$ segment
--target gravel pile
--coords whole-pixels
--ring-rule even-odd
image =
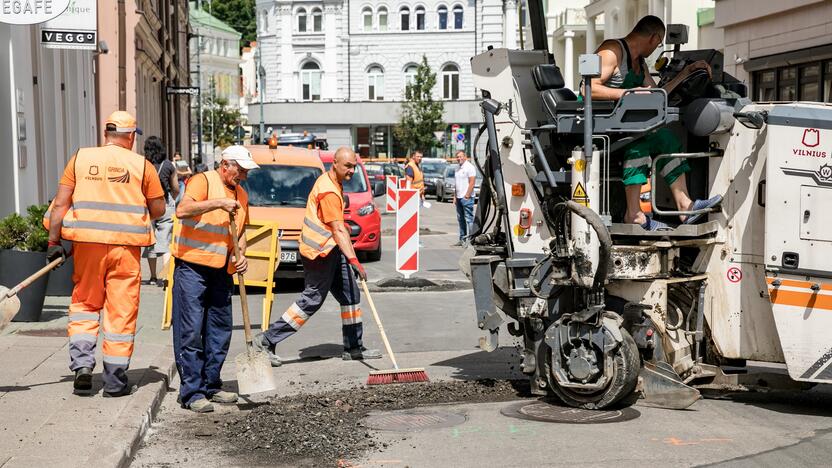
[[[274,400],[268,405],[261,406],[222,425],[219,432],[241,453],[258,453],[258,457],[282,464],[296,463],[333,466],[338,460],[353,459],[370,450],[381,449],[373,431],[361,426],[360,420],[372,410],[392,410],[454,402],[470,403],[503,401],[529,396],[529,381],[510,381],[487,379],[474,381],[458,381],[354,388],[311,395],[298,395]]]

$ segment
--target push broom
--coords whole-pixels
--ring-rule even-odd
[[[362,279],[360,281],[370,306],[375,321],[379,329],[383,342],[392,362],[394,369],[387,370],[371,371],[368,377],[367,385],[378,385],[402,383],[428,382],[429,378],[424,368],[414,368],[400,369],[398,365],[385,332],[381,321],[369,291],[366,281]]]

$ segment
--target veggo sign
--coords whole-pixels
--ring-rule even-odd
[[[9,24],[28,25],[42,23],[58,16],[65,11],[72,0],[0,0],[0,22]]]

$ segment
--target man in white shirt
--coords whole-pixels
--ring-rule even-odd
[[[476,170],[473,164],[469,161],[467,156],[464,151],[458,151],[456,155],[459,165],[456,169],[454,176],[455,180],[455,192],[454,200],[459,228],[459,241],[453,246],[462,246],[466,240],[470,232],[470,227],[473,222],[474,196],[473,197],[476,177]]]

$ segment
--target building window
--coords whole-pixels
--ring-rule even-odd
[[[438,13],[438,28],[441,30],[446,30],[448,23],[448,9],[444,6],[440,6],[437,11]]]
[[[450,100],[455,100],[459,99],[459,70],[457,66],[452,64],[448,64],[442,69],[443,89],[443,99]]]
[[[408,7],[402,7],[400,10],[400,27],[402,31],[408,31],[410,28],[410,11]]]
[[[463,8],[460,4],[453,7],[454,29],[458,30],[463,28]]]
[[[386,7],[380,7],[378,10],[378,27],[380,31],[387,31],[388,17],[388,11]]]
[[[760,102],[783,101],[799,101],[832,102],[832,60],[810,62],[756,71],[753,74],[753,90],[751,97]]]
[[[372,31],[373,25],[373,13],[371,7],[366,7],[362,10],[363,24],[363,29],[365,32]]]
[[[322,73],[317,63],[309,62],[302,66],[301,72],[302,94],[302,100],[307,101],[317,101],[321,99],[321,79]]]
[[[307,28],[307,17],[306,10],[302,8],[297,10],[297,18],[298,32],[306,32]]]
[[[379,66],[373,66],[368,69],[367,75],[368,87],[368,96],[369,100],[377,100],[379,101],[384,100],[384,74],[382,70]]]
[[[406,99],[410,99],[410,86],[412,86],[415,81],[416,76],[417,72],[417,65],[413,64],[410,64],[405,67],[404,72],[404,96]]]
[[[312,10],[313,26],[313,32],[322,32],[322,11],[317,8]]]
[[[415,10],[416,28],[418,30],[425,30],[425,8],[421,6],[417,6]]]

